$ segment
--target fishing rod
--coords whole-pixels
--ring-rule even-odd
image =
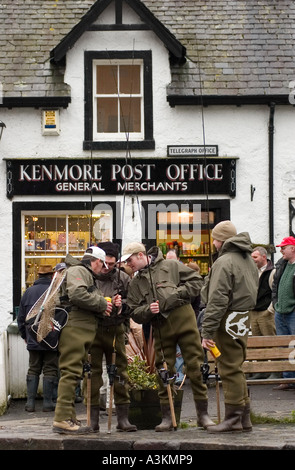
[[[111,67],[113,77],[116,87],[120,113],[119,116],[120,122],[123,121],[123,125],[126,141],[126,146],[125,161],[128,162],[128,155],[130,151],[129,147],[131,108],[131,100],[133,85],[133,72],[134,50],[134,40],[133,43],[133,52],[131,72],[130,96],[129,103],[128,121],[127,125],[124,117],[118,83],[118,77],[115,76],[114,70],[109,52],[107,51]],[[115,319],[115,327],[113,341],[113,348],[111,364],[107,366],[107,370],[109,379],[110,391],[108,415],[108,433],[111,433],[112,413],[114,393],[114,382],[117,375],[116,358],[116,340],[117,334],[118,312],[116,312]],[[123,205],[121,223],[121,242],[119,245],[119,260],[121,259],[122,242],[124,231],[125,208],[126,202],[126,190],[124,187],[123,198]],[[120,268],[121,262],[119,261],[119,265],[117,269],[117,276],[118,274],[117,284],[118,294],[120,294],[120,282],[121,270]]]

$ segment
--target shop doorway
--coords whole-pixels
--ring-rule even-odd
[[[190,200],[175,202],[174,201],[146,201],[142,203],[144,211],[145,219],[143,230],[143,241],[148,249],[153,246],[159,246],[165,258],[168,250],[175,249],[182,263],[196,262],[200,269],[201,275],[206,275],[212,263],[215,251],[212,241],[211,233],[214,226],[220,221],[230,219],[230,200],[212,200],[208,201],[198,200]]]

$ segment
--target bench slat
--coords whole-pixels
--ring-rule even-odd
[[[278,372],[295,371],[295,364],[292,364],[288,361],[271,361],[255,362],[251,362],[245,361],[242,368],[244,372],[245,373],[268,372]]]
[[[247,348],[259,347],[259,348],[275,346],[289,346],[290,342],[294,342],[293,345],[294,347],[295,343],[295,335],[279,335],[275,336],[249,336],[248,339],[247,344]]]
[[[287,348],[272,347],[274,348],[269,348],[257,349],[259,348],[247,349],[246,361],[247,360],[256,360],[260,361],[274,359],[289,359],[290,354],[293,352],[292,358],[295,359],[294,351],[295,352],[294,348]]]

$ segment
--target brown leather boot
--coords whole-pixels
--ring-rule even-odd
[[[100,406],[98,405],[92,405],[90,408],[90,422],[91,432],[99,432],[99,420]]]
[[[162,416],[162,422],[158,425],[155,427],[155,431],[158,432],[162,432],[169,431],[173,430],[173,426],[172,421],[170,406],[166,404],[160,404]]]
[[[242,420],[242,416],[245,410],[245,406],[237,406],[233,405],[225,404],[225,416],[224,421],[219,424],[213,426],[209,426],[207,429],[209,433],[228,432],[243,432]]]
[[[137,431],[137,427],[129,422],[128,416],[129,408],[129,404],[122,404],[120,405],[116,405],[116,409],[117,421],[118,422],[117,426],[117,430],[119,431],[132,432]]]
[[[205,400],[198,401],[200,400],[196,401],[195,402],[196,409],[197,415],[197,422],[198,426],[203,428],[206,429],[210,426],[215,425],[215,424],[210,418],[208,414],[208,402],[209,401]]]
[[[242,417],[242,422],[243,432],[248,432],[252,431],[252,425],[250,415],[250,403],[246,403]]]

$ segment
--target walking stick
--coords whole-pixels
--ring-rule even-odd
[[[111,365],[107,366],[108,376],[109,376],[110,392],[109,402],[108,417],[108,434],[111,434],[112,412],[114,393],[114,382],[116,374],[116,370],[117,370],[115,362],[116,362],[116,360],[115,341],[116,337],[114,337],[113,344],[113,349]]]
[[[220,406],[220,392],[219,383],[218,372],[217,361],[215,361],[215,371],[216,389],[216,393],[217,409],[217,413],[218,423],[222,422],[221,421]]]
[[[84,364],[84,373],[87,373],[87,426],[90,427],[91,425],[90,411],[91,409],[91,356],[89,352],[88,354],[88,362]]]
[[[171,385],[169,382],[169,376],[167,379],[167,390],[169,402],[170,410],[171,414],[172,424],[175,431],[177,429],[177,425],[175,416],[175,412],[172,394]],[[168,369],[167,364],[165,360],[163,360],[163,367],[168,373]]]

